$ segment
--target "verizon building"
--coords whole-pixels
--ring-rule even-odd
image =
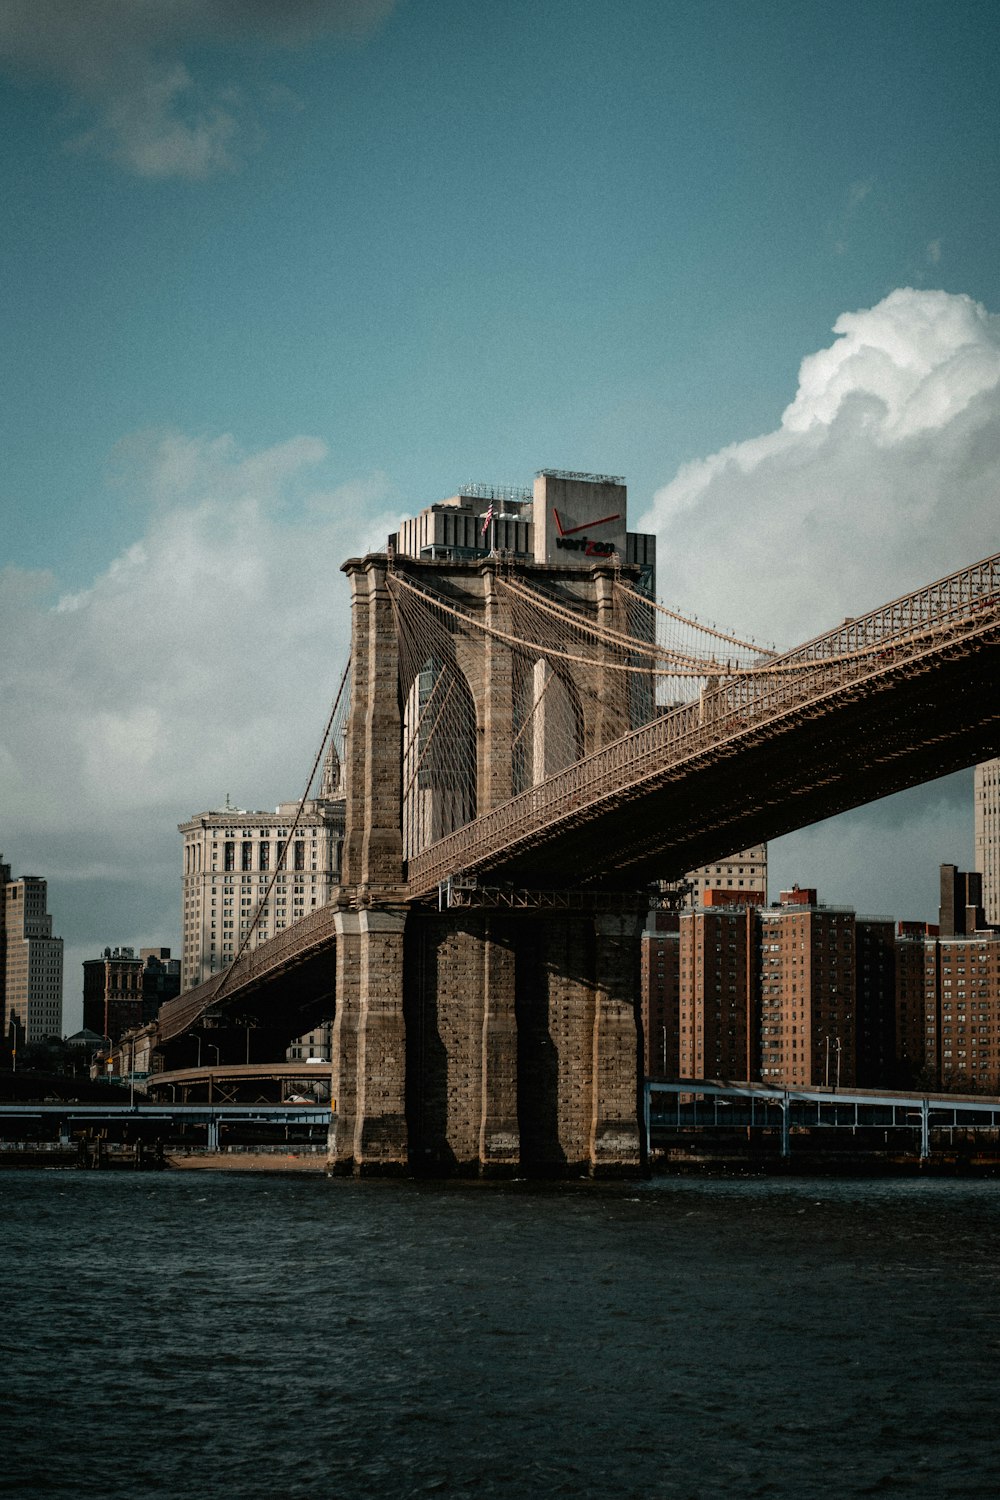
[[[623,477],[547,469],[538,472],[532,489],[501,485],[472,484],[405,521],[390,542],[399,553],[419,559],[467,559],[499,553],[538,563],[589,565],[616,557],[641,569],[640,587],[648,594],[655,592],[655,535],[628,531],[627,488]]]

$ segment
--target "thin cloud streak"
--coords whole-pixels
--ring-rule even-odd
[[[132,174],[151,179],[184,178],[199,181],[236,168],[262,137],[261,110],[299,106],[276,79],[251,92],[232,81],[212,88],[190,69],[184,57],[205,43],[252,42],[269,51],[306,45],[328,35],[362,40],[389,15],[395,0],[213,0],[159,0],[153,5],[127,0],[7,0],[0,14],[0,60],[19,77],[49,79],[68,94],[85,124],[65,142],[69,149],[104,156]]]

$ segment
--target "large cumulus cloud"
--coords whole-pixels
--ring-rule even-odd
[[[658,492],[641,525],[658,533],[660,593],[738,630],[786,647],[1000,548],[1000,319],[965,295],[899,288],[875,306],[837,318],[834,343],[802,360],[797,390],[775,430],[688,465]],[[793,880],[821,886],[821,896],[866,910],[933,918],[937,862],[972,863],[971,779],[965,773],[802,832],[772,846],[772,891]]]
[[[776,430],[688,465],[658,492],[641,525],[658,533],[660,593],[743,630],[786,646],[996,549],[1000,484],[1000,319],[966,296],[900,288],[871,309],[843,314],[834,325],[835,343],[803,360],[797,389]]]

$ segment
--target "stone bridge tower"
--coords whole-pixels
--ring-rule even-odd
[[[585,618],[613,627],[614,579],[623,566],[634,583],[652,571],[652,540],[626,533],[624,485],[614,479],[544,473],[533,492],[465,493],[407,522],[386,553],[347,561],[352,613],[352,695],[345,756],[347,802],[341,900],[337,915],[337,1009],[334,1033],[334,1118],[329,1161],[333,1171],[558,1172],[634,1170],[640,1166],[638,993],[640,933],[646,902],[575,895],[580,872],[567,871],[564,890],[550,893],[456,891],[432,906],[408,900],[406,871],[409,855],[625,732],[636,719],[636,689],[589,663],[524,658],[506,643],[517,631],[503,577],[524,580]],[[425,587],[486,629],[434,628],[419,612]],[[432,723],[448,755],[429,746]]]

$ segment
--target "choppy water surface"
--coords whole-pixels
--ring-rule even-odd
[[[622,1189],[440,1187],[334,1182],[318,1176],[5,1172],[0,1178],[5,1410],[0,1493],[37,1497],[235,1497],[573,1496],[780,1497],[892,1495],[933,1499],[1000,1494],[998,1266],[1000,1184],[947,1182],[669,1181]]]

